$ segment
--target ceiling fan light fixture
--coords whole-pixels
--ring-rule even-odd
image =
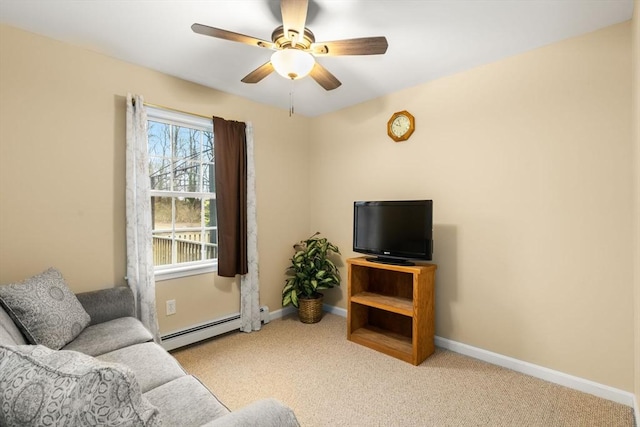
[[[294,48],[287,48],[274,52],[271,58],[271,62],[277,73],[286,78],[293,80],[302,78],[308,75],[315,65],[315,59],[310,53]]]

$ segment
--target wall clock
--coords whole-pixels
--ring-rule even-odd
[[[394,113],[388,121],[387,128],[388,135],[396,142],[405,141],[411,136],[415,129],[415,118],[408,111],[404,110],[399,112]]]

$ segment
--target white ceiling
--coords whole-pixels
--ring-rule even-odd
[[[386,35],[389,45],[386,55],[325,57],[316,59],[342,82],[342,86],[328,93],[309,77],[293,82],[296,115],[316,116],[564,39],[631,19],[634,0],[311,0],[307,22],[317,41]],[[257,84],[244,84],[239,80],[270,58],[270,50],[195,34],[189,28],[195,22],[269,40],[273,29],[281,24],[278,0],[211,0],[207,1],[129,0],[0,0],[0,22],[66,42],[255,101],[288,109],[292,83],[274,73]],[[147,94],[148,101],[153,103],[153,94]]]

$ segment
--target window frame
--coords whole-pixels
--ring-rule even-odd
[[[164,109],[159,107],[147,106],[147,130],[149,126],[149,121],[159,122],[180,127],[194,129],[202,131],[209,132],[213,135],[213,120],[207,118],[173,110]],[[213,259],[154,266],[154,275],[156,281],[170,280],[199,274],[212,273],[217,271],[218,259]],[[186,194],[190,197],[199,198],[203,203],[207,199],[216,200],[216,193],[205,192],[201,191],[195,192],[187,192],[164,190],[156,190],[150,189],[150,197],[164,197],[177,198]],[[172,226],[175,231],[175,218],[172,218]],[[203,224],[197,230],[203,230]],[[214,161],[214,171],[215,169],[215,159]],[[215,228],[217,234],[217,224]],[[147,146],[149,150],[149,144]]]

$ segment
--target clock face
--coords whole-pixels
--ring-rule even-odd
[[[415,129],[415,119],[408,111],[405,110],[394,113],[387,123],[387,130],[388,136],[392,138],[396,142],[405,141],[412,135]]]
[[[409,130],[410,126],[410,121],[408,117],[404,115],[398,115],[393,121],[391,125],[391,130],[394,135],[399,137],[404,135]]]

